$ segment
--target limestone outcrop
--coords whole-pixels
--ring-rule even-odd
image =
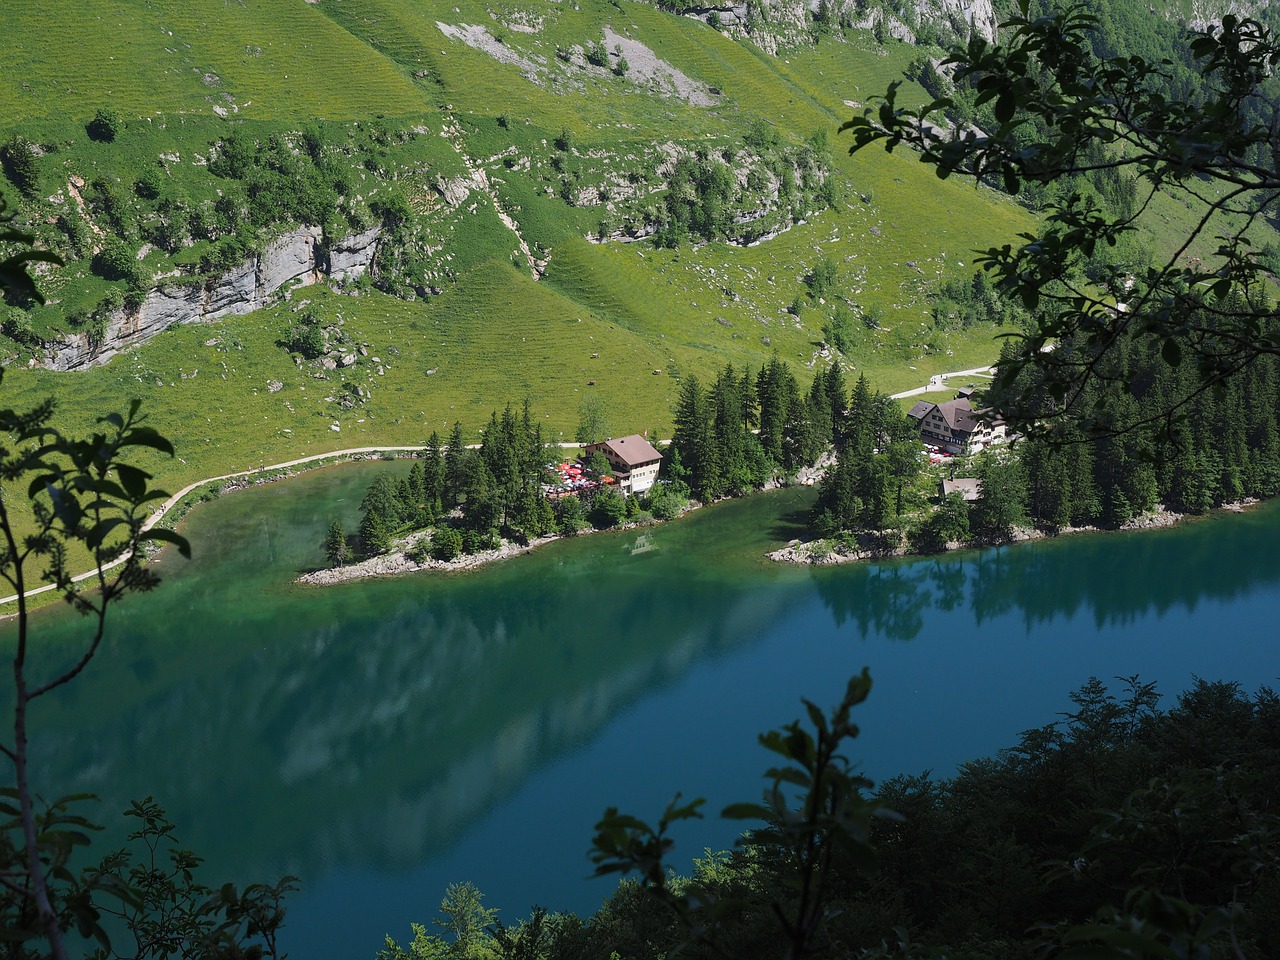
[[[827,17],[858,28],[872,30],[908,43],[915,43],[922,26],[936,27],[931,32],[945,40],[954,39],[963,42],[972,34],[994,41],[999,21],[990,0],[909,0],[901,6],[869,5],[858,0],[757,0],[755,4],[743,1],[695,4],[681,8],[682,13],[713,23],[731,33],[745,35],[764,52],[776,55],[780,47],[804,42],[809,26],[809,14],[822,10]]]
[[[48,368],[65,371],[95,366],[177,324],[205,323],[263,308],[284,288],[307,286],[328,278],[343,282],[358,278],[371,268],[381,230],[379,225],[334,242],[326,249],[323,244],[321,227],[302,225],[268,243],[261,253],[215,278],[173,278],[152,289],[136,308],[123,307],[111,313],[100,341],[96,341],[87,333],[73,333],[46,345]]]

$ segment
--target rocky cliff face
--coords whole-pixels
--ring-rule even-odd
[[[901,13],[896,13],[887,6],[868,6],[855,0],[827,0],[829,8],[840,16],[843,22],[909,43],[917,43],[922,37],[946,45],[954,43],[965,44],[970,36],[979,36],[994,42],[999,22],[990,0],[908,0],[903,4]]]
[[[991,41],[995,39],[998,21],[990,0],[904,0],[901,14],[888,7],[869,4],[863,0],[752,0],[748,2],[710,2],[685,8],[685,14],[718,24],[728,32],[745,36],[767,53],[775,55],[779,47],[806,42],[810,23],[808,16],[824,8],[824,14],[833,20],[858,28],[870,30],[910,43],[915,43],[922,32],[945,42],[964,42],[973,34]]]
[[[58,370],[72,370],[99,365],[132,346],[146,341],[174,325],[211,322],[227,316],[242,315],[266,306],[282,288],[309,285],[326,278],[345,282],[365,274],[373,260],[381,228],[377,226],[335,242],[326,250],[321,244],[321,228],[303,225],[269,243],[260,255],[215,278],[198,283],[172,282],[153,288],[136,309],[123,308],[111,314],[103,338],[95,343],[87,333],[72,334],[47,346],[47,367]]]
[[[971,35],[981,36],[989,42],[995,40],[999,21],[990,0],[914,0],[918,23],[932,23],[942,26],[949,26],[962,43]]]
[[[1220,23],[1224,16],[1231,14],[1241,18],[1261,19],[1267,7],[1267,0],[1192,0],[1191,14],[1187,21],[1188,29],[1199,31],[1207,31]],[[1170,12],[1165,16],[1173,16]]]

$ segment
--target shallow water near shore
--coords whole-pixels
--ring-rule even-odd
[[[590,912],[612,884],[586,880],[591,826],[607,805],[655,818],[676,791],[708,798],[707,811],[758,795],[767,760],[754,735],[799,716],[802,696],[827,706],[837,698],[848,676],[869,665],[876,686],[858,718],[864,732],[854,751],[872,778],[954,767],[1014,743],[1020,731],[1054,721],[1086,678],[1140,675],[1171,697],[1197,677],[1237,680],[1251,690],[1280,676],[1280,569],[1271,559],[1280,540],[1280,504],[1142,533],[1090,535],[931,559],[817,568],[772,564],[762,554],[796,536],[812,491],[785,491],[709,508],[662,527],[581,537],[463,575],[429,574],[311,589],[292,584],[297,573],[322,563],[320,543],[332,518],[354,527],[364,489],[378,470],[408,471],[404,462],[336,466],[203,505],[185,522],[195,559],[163,558],[166,582],[153,594],[131,598],[113,614],[105,648],[88,672],[36,713],[37,778],[45,795],[85,791],[101,796],[97,820],[150,793],[170,811],[183,843],[207,857],[207,882],[299,875],[303,888],[290,899],[284,947],[295,957],[373,957],[386,933],[407,941],[410,921],[430,922],[447,882],[472,879],[509,924],[534,905]],[[38,616],[42,656],[67,657],[86,625],[62,611]],[[733,843],[734,827],[710,817],[679,833],[679,861]]]

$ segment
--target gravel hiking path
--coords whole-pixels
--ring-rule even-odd
[[[290,468],[325,460],[370,454],[410,452],[421,452],[427,448],[420,445],[404,446],[383,446],[352,448],[307,456],[261,467],[202,479],[189,484],[167,498],[163,503],[143,524],[143,530],[149,530],[165,516],[170,509],[189,493],[206,484],[260,475],[271,471]],[[97,576],[100,571],[96,568],[72,577],[72,583],[79,583]],[[55,589],[55,585],[50,584],[25,591],[24,596],[31,597]],[[129,554],[101,567],[103,571],[111,569],[127,561]],[[19,595],[0,598],[0,606],[16,601]],[[554,445],[563,448],[574,448],[581,445],[574,443],[562,442]],[[479,449],[479,444],[469,444],[468,449]],[[0,614],[0,618],[10,614]]]

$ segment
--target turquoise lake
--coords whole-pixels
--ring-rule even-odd
[[[293,585],[297,572],[322,564],[320,544],[331,518],[354,526],[360,499],[375,471],[407,471],[406,462],[328,468],[201,506],[185,524],[196,558],[164,557],[160,590],[127,600],[112,615],[105,647],[89,670],[34,716],[37,786],[47,795],[86,791],[103,798],[94,815],[104,822],[133,798],[153,794],[175,820],[183,843],[207,857],[206,882],[300,876],[302,889],[291,898],[284,945],[298,958],[373,958],[387,933],[407,942],[410,921],[429,922],[449,881],[473,880],[508,923],[534,905],[590,912],[611,886],[588,878],[591,827],[607,805],[654,819],[676,792],[708,798],[707,810],[758,796],[768,759],[755,734],[800,716],[802,698],[834,703],[849,675],[869,665],[876,686],[861,713],[857,755],[872,778],[955,767],[1013,744],[1021,731],[1055,721],[1084,681],[1139,675],[1171,698],[1196,678],[1237,680],[1250,691],[1280,678],[1280,504],[1143,533],[1087,535],[934,559],[823,568],[783,567],[763,559],[764,552],[798,535],[812,492],[786,491],[715,506],[663,527],[577,538],[470,574],[414,576],[317,589]],[[43,657],[67,658],[87,626],[63,611],[37,617]],[[711,817],[679,833],[678,862],[734,842],[734,826]]]

